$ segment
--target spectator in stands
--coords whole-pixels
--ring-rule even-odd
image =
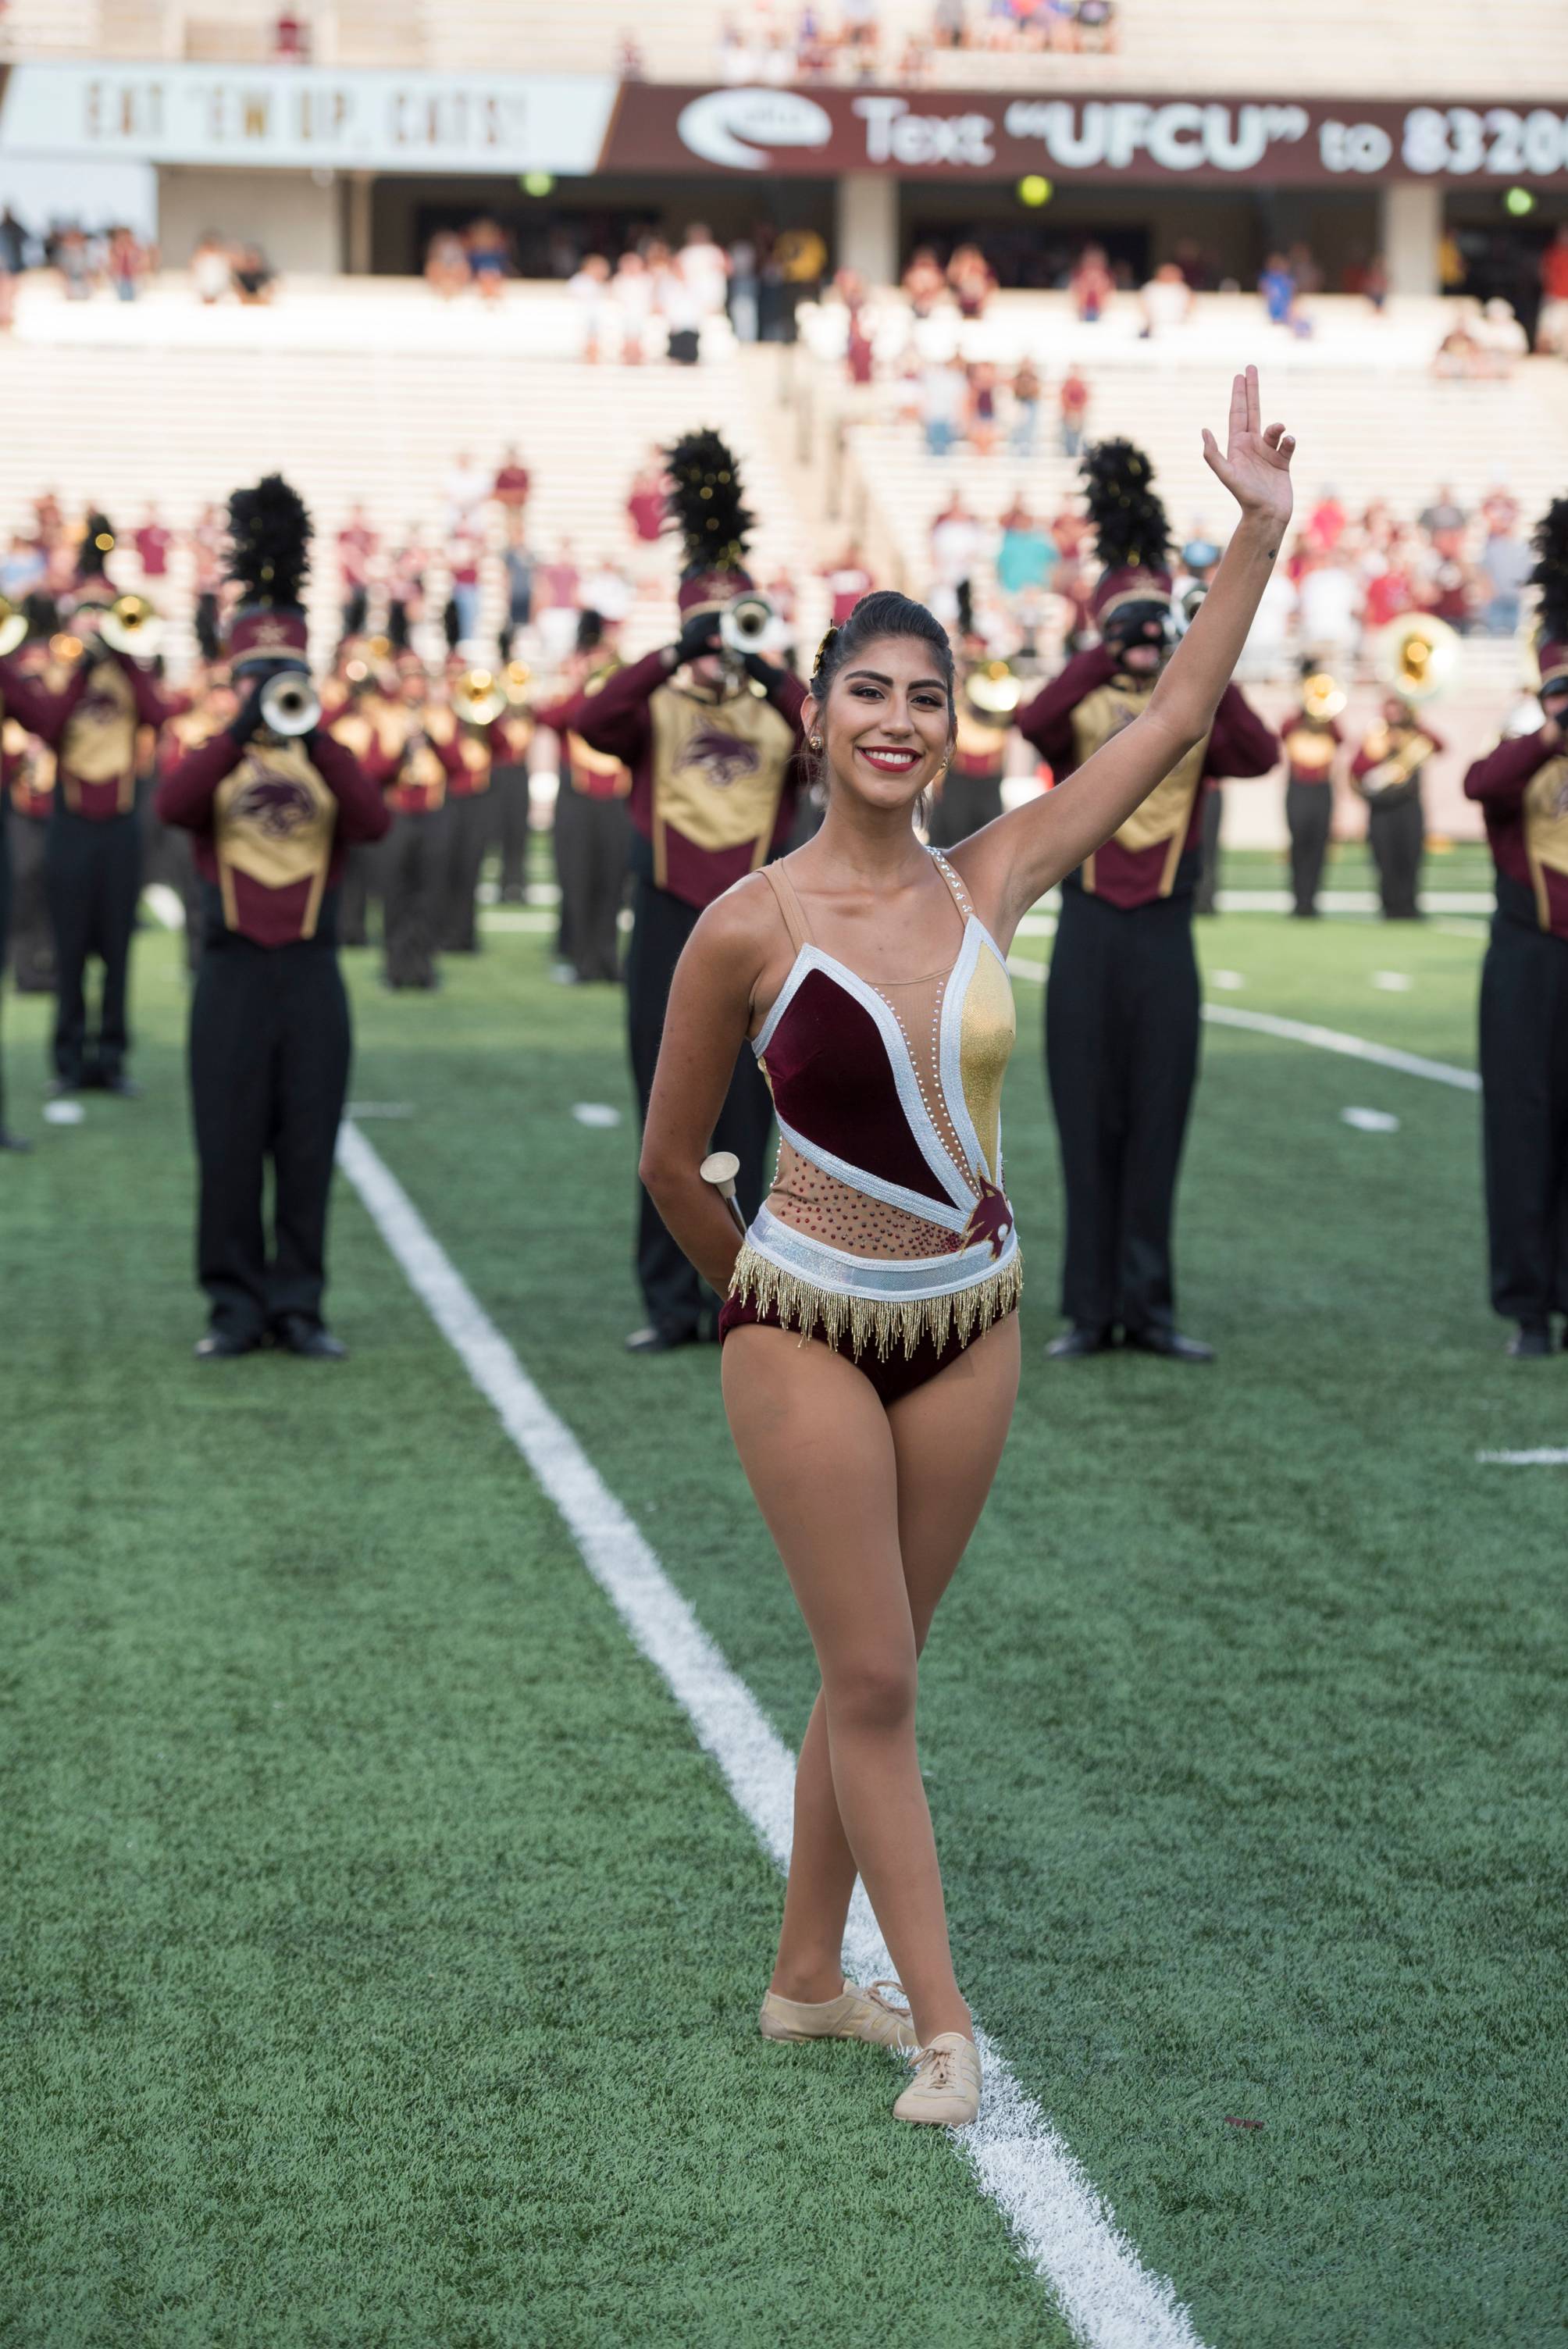
[[[1058,392],[1061,450],[1068,460],[1078,460],[1082,448],[1091,397],[1089,387],[1075,367],[1069,367]]]
[[[234,287],[242,304],[251,305],[270,304],[276,287],[277,276],[260,244],[249,243],[237,248],[232,272]]]
[[[1509,637],[1516,634],[1521,621],[1522,592],[1533,565],[1533,551],[1518,534],[1515,516],[1506,516],[1493,511],[1478,564],[1484,598],[1481,616],[1484,631],[1491,636]]]
[[[107,260],[108,275],[116,297],[122,302],[136,301],[142,288],[150,267],[150,254],[128,226],[118,226],[109,233]]]
[[[428,286],[442,300],[450,300],[468,287],[472,281],[467,248],[461,236],[450,229],[437,231],[429,240],[427,247],[424,274]]]
[[[827,584],[830,600],[830,618],[832,626],[841,626],[845,624],[861,598],[872,591],[875,582],[857,543],[851,539],[846,544],[837,562],[824,566],[820,574]]]
[[[640,546],[650,547],[660,543],[665,517],[665,499],[668,486],[664,451],[655,444],[633,479],[628,492],[625,510],[634,542]]]
[[[1171,260],[1161,264],[1141,289],[1140,299],[1143,322],[1140,338],[1149,340],[1187,323],[1193,312],[1196,300],[1177,262]]]
[[[676,271],[696,309],[699,324],[724,314],[727,305],[730,267],[729,256],[715,240],[707,223],[694,222],[687,227],[676,264]]]
[[[471,276],[483,299],[493,304],[500,299],[506,276],[512,274],[509,236],[500,223],[489,216],[482,216],[470,223],[464,239]]]
[[[840,0],[840,15],[844,54],[851,71],[864,81],[874,78],[880,33],[878,12],[879,0]]]
[[[932,25],[932,39],[937,47],[955,50],[968,46],[968,29],[966,18],[966,0],[936,0]]]
[[[1552,242],[1542,252],[1538,264],[1542,303],[1538,317],[1535,347],[1539,352],[1561,356],[1568,352],[1568,222],[1558,224]]]
[[[1306,534],[1313,543],[1325,552],[1333,552],[1345,535],[1348,517],[1333,487],[1325,486],[1306,523]]]
[[[1032,457],[1035,451],[1039,406],[1043,388],[1040,376],[1033,361],[1026,357],[1016,369],[1011,382],[1012,417],[1008,443],[1011,455],[1025,459]]]
[[[426,607],[426,582],[432,557],[418,523],[409,525],[402,543],[390,555],[388,565],[388,602],[402,606],[407,626],[412,627],[424,618]]]
[[[1309,552],[1297,580],[1301,648],[1332,670],[1351,661],[1359,640],[1362,589],[1347,553]]]
[[[1019,492],[1000,518],[1000,534],[995,565],[998,585],[1010,599],[1025,589],[1048,589],[1059,558],[1053,541]]]
[[[936,579],[952,589],[970,578],[979,561],[984,535],[982,525],[965,502],[961,492],[954,490],[933,523],[931,533],[932,558]]]
[[[1381,254],[1375,254],[1367,261],[1361,274],[1360,292],[1375,313],[1381,315],[1386,308],[1390,288],[1387,266]]]
[[[1115,293],[1115,281],[1109,269],[1104,249],[1095,243],[1083,249],[1069,275],[1068,290],[1080,323],[1095,323],[1099,321]]]
[[[1435,498],[1418,516],[1418,527],[1429,537],[1440,554],[1457,554],[1460,549],[1469,517],[1466,510],[1459,504],[1451,483],[1440,484]]]
[[[373,562],[379,546],[378,535],[370,523],[362,502],[351,503],[346,523],[336,534],[341,629],[344,636],[361,634],[365,628]]]
[[[0,214],[0,272],[7,275],[20,274],[26,266],[29,239],[24,224],[7,202]]]
[[[967,320],[980,318],[996,285],[995,276],[979,246],[971,243],[956,246],[944,274],[962,317]]]
[[[527,503],[531,484],[531,472],[521,460],[519,449],[514,442],[505,446],[492,485],[491,495],[495,502],[509,515],[521,512]]]
[[[975,361],[967,367],[966,438],[977,454],[989,455],[995,448],[997,426],[997,369],[989,361]]]
[[[1118,47],[1114,0],[1078,0],[1077,21],[1079,47],[1087,53],[1110,54]]]
[[[758,249],[755,238],[744,235],[732,240],[727,251],[727,310],[731,326],[738,341],[745,345],[758,342],[760,330],[760,284]]]
[[[851,383],[858,387],[869,386],[875,377],[875,352],[869,308],[862,303],[851,305],[846,342],[846,368]]]
[[[915,250],[903,274],[901,285],[915,319],[929,317],[943,300],[946,292],[946,278],[934,253],[928,246]]]
[[[927,450],[932,456],[944,457],[948,453],[965,428],[969,388],[965,369],[955,357],[931,360],[921,372],[921,407]]]
[[[480,603],[480,571],[484,542],[478,525],[471,518],[457,525],[449,533],[448,554],[450,596],[456,607],[459,643],[469,644],[478,635]]]
[[[17,605],[43,581],[47,568],[47,555],[43,546],[36,539],[29,539],[24,532],[13,531],[5,555],[0,562],[0,592],[14,605]]]
[[[569,281],[568,293],[576,305],[581,324],[580,356],[591,364],[600,359],[607,311],[610,307],[611,274],[608,261],[599,253],[587,254]]]
[[[458,455],[444,481],[445,526],[449,533],[468,527],[483,508],[490,493],[490,482],[469,451],[464,450]]]
[[[53,260],[61,280],[67,301],[81,301],[88,299],[92,291],[93,260],[88,237],[80,227],[73,223],[60,229],[54,239]]]
[[[1415,551],[1408,533],[1396,526],[1389,532],[1382,547],[1369,556],[1365,591],[1364,616],[1366,627],[1374,631],[1418,606],[1419,599],[1416,581]]]
[[[535,565],[533,584],[534,617],[548,665],[560,666],[576,643],[577,614],[581,606],[581,576],[571,541],[562,538],[552,560]]]
[[[602,555],[583,575],[579,593],[579,608],[599,613],[608,632],[618,630],[630,613],[634,600],[634,585],[627,574],[609,555]]]
[[[506,610],[506,643],[509,653],[515,633],[531,626],[533,600],[534,562],[524,537],[521,514],[514,512],[508,519],[508,535],[501,554]]]
[[[1480,514],[1489,534],[1512,530],[1519,521],[1521,510],[1519,502],[1503,481],[1500,480],[1490,486],[1480,503]]]
[[[213,504],[203,505],[191,534],[192,578],[198,640],[205,634],[215,639],[219,634],[219,604],[224,587],[228,548],[228,526],[226,508]]]
[[[1297,288],[1288,260],[1284,254],[1276,252],[1270,254],[1258,281],[1258,292],[1264,302],[1266,316],[1271,323],[1284,325],[1287,323],[1295,300]]]
[[[167,576],[170,553],[173,543],[173,533],[161,520],[157,503],[150,501],[145,507],[142,519],[131,535],[144,581],[150,583],[161,581]]]
[[[1476,373],[1481,355],[1480,346],[1467,325],[1461,322],[1452,326],[1443,337],[1434,356],[1432,366],[1434,375],[1439,378],[1454,379],[1469,378]]]
[[[273,55],[275,61],[301,63],[309,60],[309,26],[286,5],[274,20],[273,30]]]
[[[625,29],[619,36],[616,64],[617,77],[624,81],[640,81],[646,78],[645,59],[635,33]]]
[[[655,306],[655,287],[642,254],[629,248],[618,259],[612,285],[612,299],[618,321],[620,356],[626,364],[639,364],[645,359]]]
[[[1470,633],[1473,625],[1473,607],[1477,593],[1477,577],[1461,545],[1439,556],[1428,579],[1425,600],[1426,608],[1462,636]]]
[[[1529,354],[1529,339],[1511,304],[1500,295],[1488,298],[1472,332],[1482,359],[1477,371],[1497,379],[1505,379],[1512,374],[1517,360]]]

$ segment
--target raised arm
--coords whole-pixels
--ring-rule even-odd
[[[1547,761],[1560,753],[1564,737],[1555,721],[1548,720],[1542,728],[1530,734],[1501,740],[1493,750],[1470,766],[1463,780],[1464,795],[1472,800],[1503,804],[1519,802],[1532,778]]]
[[[57,749],[67,721],[86,687],[88,663],[79,661],[61,691],[52,692],[36,678],[19,669],[10,658],[0,659],[0,696],[6,710],[27,731],[53,749]]]
[[[192,696],[166,689],[152,672],[133,657],[114,653],[131,683],[138,721],[155,730],[160,729],[173,718],[186,713],[192,705]]]
[[[674,1237],[690,1261],[721,1296],[727,1291],[738,1248],[738,1233],[725,1204],[699,1173],[748,1034],[754,991],[764,957],[758,936],[753,884],[744,881],[703,913],[679,959],[671,988],[639,1164],[640,1176]]]
[[[238,762],[245,749],[245,737],[225,729],[164,764],[154,797],[154,811],[160,823],[201,833],[211,831],[212,806],[215,791]]]
[[[369,843],[382,838],[391,826],[391,812],[374,777],[350,750],[326,731],[317,729],[305,738],[307,755],[338,802],[338,835],[347,843]]]
[[[592,747],[631,764],[644,753],[651,740],[650,697],[676,666],[667,649],[653,651],[642,659],[613,672],[595,691],[580,691],[553,706],[558,713],[551,721],[559,730],[568,727]]]
[[[953,861],[1006,945],[1024,911],[1110,838],[1212,726],[1278,554],[1292,505],[1289,467],[1295,442],[1279,423],[1262,428],[1256,368],[1250,367],[1233,383],[1227,448],[1222,456],[1212,433],[1203,431],[1205,460],[1241,507],[1241,517],[1210,590],[1155,688],[1148,707],[1056,790],[993,823],[954,854]]]

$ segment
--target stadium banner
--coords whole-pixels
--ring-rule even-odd
[[[1568,108],[1264,98],[1010,95],[1004,91],[750,87],[691,88],[632,82],[622,87],[600,167],[616,172],[717,171],[827,177],[867,171],[924,179],[1001,179],[1033,173],[1098,182],[1229,184],[1253,178],[1272,184],[1352,185],[1388,180],[1568,181]]]
[[[408,172],[514,173],[532,170],[573,176],[595,170],[618,90],[614,77],[573,74],[523,76],[329,69],[306,67],[45,62],[12,66],[0,93],[0,151],[62,158],[137,158],[150,162]]]

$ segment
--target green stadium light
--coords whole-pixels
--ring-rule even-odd
[[[1019,180],[1016,191],[1018,199],[1023,204],[1031,208],[1037,208],[1048,202],[1054,193],[1053,184],[1048,178],[1038,174],[1029,174]]]
[[[552,192],[555,183],[554,176],[550,172],[540,171],[531,171],[521,176],[520,184],[524,193],[534,198],[545,198]]]
[[[1535,209],[1537,199],[1532,191],[1515,185],[1507,191],[1503,199],[1505,208],[1510,214],[1515,217],[1524,217]]]

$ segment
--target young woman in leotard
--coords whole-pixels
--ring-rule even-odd
[[[823,642],[804,715],[830,797],[822,828],[801,850],[739,883],[702,916],[675,975],[640,1166],[645,1184],[686,1253],[727,1300],[721,1321],[724,1402],[742,1464],[779,1552],[815,1648],[822,1681],[800,1750],[782,1936],[760,2026],[771,2037],[859,2036],[919,2052],[913,2078],[892,2109],[906,2121],[965,2123],[979,2110],[980,2064],[951,1961],[943,1889],[914,1739],[917,1656],[987,1495],[1007,1431],[1019,1374],[1017,1240],[1002,1182],[998,1095],[1013,1030],[1005,956],[1022,914],[1115,833],[1209,728],[1275,560],[1291,508],[1292,435],[1261,424],[1256,371],[1233,379],[1227,451],[1204,432],[1205,459],[1243,510],[1222,564],[1145,711],[1056,790],[991,823],[944,859],[923,847],[912,825],[917,801],[949,759],[954,726],[952,650],[933,615],[899,595],[872,594]],[[744,1240],[699,1169],[740,1048],[748,1038],[769,1077],[779,1119],[776,1185]],[[897,1968],[910,2013],[842,1978],[841,1947],[857,1871]]]

